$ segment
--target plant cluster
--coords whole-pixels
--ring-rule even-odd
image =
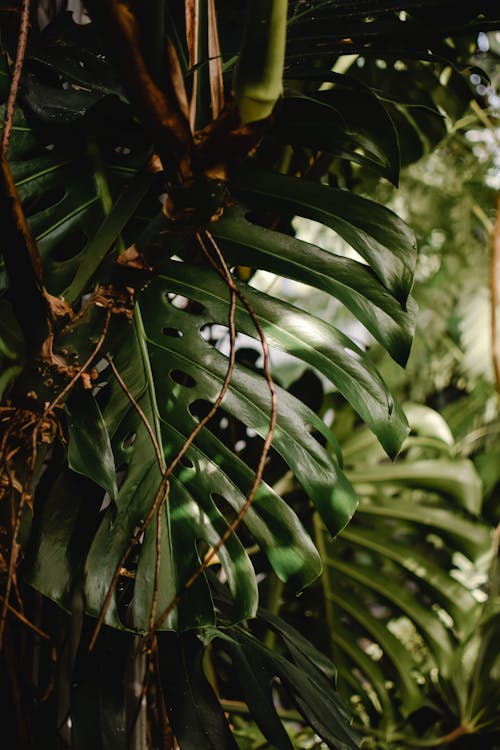
[[[491,2],[447,3],[442,0],[333,2],[190,0],[139,2],[88,0],[89,23],[79,24],[59,3],[0,2],[0,98],[3,122],[0,152],[0,625],[3,673],[0,694],[12,718],[5,730],[13,747],[216,749],[258,746],[356,748],[367,731],[391,747],[401,739],[401,719],[429,709],[437,694],[455,720],[443,742],[497,727],[498,678],[491,673],[486,695],[480,684],[498,629],[493,606],[480,607],[473,587],[451,574],[459,553],[476,560],[491,545],[489,529],[477,518],[482,490],[471,461],[455,456],[449,428],[433,411],[412,409],[409,421],[355,331],[362,327],[399,366],[407,362],[417,314],[412,294],[417,255],[414,233],[397,214],[372,197],[381,179],[397,185],[401,169],[434,148],[474,100],[470,62],[478,32],[500,27],[499,13]],[[281,585],[299,593],[317,579],[322,570],[326,621],[335,665],[277,613]],[[304,284],[334,300],[352,321],[343,329],[255,283],[257,271]],[[351,255],[296,237],[295,217],[317,222],[341,238]],[[281,381],[278,354],[308,369],[292,384]],[[460,665],[474,652],[480,655],[464,681]],[[385,461],[403,449],[404,461],[393,465]],[[343,698],[352,689],[355,719]],[[322,401],[325,381],[336,394]],[[418,720],[407,735],[418,742]]]

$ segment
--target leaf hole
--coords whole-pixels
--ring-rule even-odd
[[[104,512],[111,504],[111,499],[110,494],[106,492],[103,498],[101,505],[99,509],[99,512]]]
[[[170,376],[173,381],[185,387],[192,388],[196,386],[196,380],[190,375],[180,370],[173,370],[170,372]]]
[[[135,442],[137,438],[137,433],[135,432],[131,432],[126,436],[122,442],[122,447],[124,450],[128,450]]]
[[[162,333],[167,336],[174,338],[180,338],[183,336],[183,332],[175,328],[169,327],[165,327],[162,329]]]
[[[84,247],[88,239],[82,230],[75,230],[69,233],[59,241],[51,253],[51,259],[57,262],[63,262],[74,258],[80,254]]]
[[[107,359],[103,358],[99,360],[95,366],[95,368],[98,372],[100,374],[110,367],[109,361]]]
[[[199,421],[206,417],[213,405],[209,401],[202,399],[197,399],[190,404],[188,408],[193,417]]]
[[[225,517],[229,521],[233,520],[236,514],[234,509],[225,497],[218,493],[214,492],[210,493],[210,497],[219,510]]]
[[[62,186],[58,186],[26,199],[22,204],[23,210],[26,217],[28,218],[45,210],[54,206],[64,199],[67,193],[66,188]]]
[[[183,466],[190,469],[194,469],[194,465],[192,461],[185,455],[180,458],[179,463]]]
[[[204,306],[197,302],[186,297],[169,292],[166,296],[167,301],[174,307],[190,314],[195,315],[199,315],[205,310]]]
[[[120,489],[124,483],[128,473],[128,464],[124,463],[117,468],[116,474],[117,488]]]
[[[132,149],[130,146],[126,145],[119,145],[114,148],[114,152],[119,155],[128,156],[132,154]]]
[[[210,342],[212,338],[212,324],[210,323],[206,323],[208,324],[205,324],[201,327],[199,332],[201,337],[204,341]]]

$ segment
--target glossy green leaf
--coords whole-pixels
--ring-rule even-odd
[[[257,633],[261,633],[263,625],[270,627],[279,638],[280,644],[272,650],[263,644],[260,636],[255,635],[250,627],[243,625],[229,625],[234,618],[232,611],[233,606],[225,588],[212,576],[215,602],[220,611],[223,630],[214,630],[210,634],[215,647],[230,655],[232,662],[232,679],[236,680],[255,719],[266,738],[277,747],[290,747],[283,737],[283,745],[278,741],[283,732],[277,726],[276,711],[270,689],[277,675],[288,696],[298,707],[306,722],[310,723],[325,741],[337,736],[335,746],[358,747],[359,737],[350,727],[351,719],[343,701],[335,691],[336,669],[330,660],[313,646],[305,637],[283,619],[262,608],[258,609],[255,622]],[[330,705],[319,720],[317,715],[318,703],[322,705],[325,698]]]
[[[418,404],[405,404],[405,413],[410,424],[411,429],[414,433],[439,440],[449,446],[453,445],[454,440],[453,435],[447,423],[441,415],[436,411],[424,405]]]
[[[32,531],[28,559],[25,568],[25,575],[28,582],[41,593],[56,602],[66,610],[71,611],[73,593],[76,586],[81,584],[81,577],[84,561],[98,524],[100,508],[105,492],[88,479],[66,469],[60,472],[46,493],[43,505],[39,507],[38,522]]]
[[[456,507],[470,502],[469,512],[479,507],[482,495],[473,463],[465,459],[449,459],[453,441],[447,424],[429,408],[409,406],[408,417],[416,436],[405,443],[407,450],[394,464],[387,463],[372,435],[363,425],[347,440],[346,460],[348,475],[361,496],[359,512],[333,545],[321,524],[316,521],[316,540],[324,563],[323,588],[332,644],[343,677],[353,690],[361,692],[369,710],[383,711],[383,722],[398,704],[403,717],[422,707],[433,679],[431,670],[437,667],[443,684],[452,685],[463,643],[477,627],[481,609],[476,593],[452,571],[455,552],[477,559],[490,548],[491,532],[487,525]],[[370,685],[363,684],[363,678],[347,677],[355,664]],[[440,456],[432,460],[420,458],[430,451]],[[386,681],[394,684],[394,693],[388,692]]]
[[[145,177],[133,181],[120,199],[113,217],[103,224],[107,212],[136,172],[143,167],[148,157],[149,148],[142,143],[137,128],[126,124],[127,111],[121,113],[126,125],[122,131],[99,133],[90,125],[76,131],[71,142],[64,138],[55,139],[55,143],[42,139],[32,130],[23,114],[16,111],[9,155],[10,164],[28,220],[28,225],[36,240],[44,265],[45,283],[53,294],[61,294],[71,282],[79,268],[88,247],[92,261],[86,261],[79,273],[78,284],[85,281],[121,230],[126,225],[145,194]],[[96,236],[96,229],[102,224],[104,233]],[[116,212],[120,214],[117,223]]]
[[[141,297],[141,312],[114,362],[153,428],[162,447],[167,465],[172,460],[197,422],[189,408],[196,400],[213,401],[219,392],[227,367],[227,358],[201,337],[200,328],[214,321],[209,309],[197,314],[179,309],[168,302],[169,284],[160,276],[146,290]],[[188,451],[186,462],[176,470],[162,517],[162,560],[160,568],[158,613],[165,607],[199,564],[195,541],[202,539],[209,545],[215,544],[228,526],[217,503],[223,498],[236,511],[242,507],[254,473],[210,431],[205,428]],[[111,397],[103,411],[119,470],[126,472],[117,497],[116,507],[108,507],[86,560],[86,600],[90,612],[98,614],[120,557],[141,520],[146,517],[161,478],[150,439],[135,409],[115,382],[111,385]],[[302,425],[307,424],[331,438],[330,433],[316,415],[283,391],[278,392],[278,424],[274,444],[310,494],[333,534],[343,527],[353,513],[356,500],[340,469]],[[243,522],[270,560],[279,576],[300,588],[315,578],[320,571],[317,553],[293,511],[264,483]],[[233,414],[263,437],[268,431],[269,397],[264,379],[238,365],[229,391],[223,403],[224,413]],[[231,536],[219,555],[237,603],[237,618],[248,616],[256,610],[256,591],[252,567],[236,535]],[[156,545],[155,524],[146,530],[138,559],[136,582],[131,603],[135,626],[142,629],[147,627],[154,585],[153,575]],[[209,593],[204,577],[200,577],[194,587],[181,599],[179,627],[208,624],[214,619]],[[114,598],[105,621],[118,627],[122,621]],[[181,373],[187,384],[180,382],[177,373]]]
[[[269,673],[267,666],[257,650],[244,649],[236,640],[225,637],[225,648],[231,657],[233,669],[238,676],[244,699],[251,713],[252,718],[266,738],[273,746],[287,750],[293,750],[293,746],[289,737],[280,720],[273,701],[272,686],[273,675]]]
[[[470,688],[464,712],[471,716],[481,716],[485,708],[492,718],[491,725],[487,728],[491,731],[498,730],[500,723],[498,708],[500,697],[500,656],[498,652],[498,646],[500,615],[500,600],[497,592],[486,605],[480,622],[476,631],[473,636],[471,645],[476,648],[476,657],[473,662],[473,671],[470,682]],[[460,665],[457,657],[457,683],[460,677]]]
[[[388,351],[395,360],[404,365],[408,357],[415,324],[416,306],[410,296],[407,302],[407,309],[403,308],[378,281],[368,267],[355,261],[337,256],[310,244],[286,235],[257,226],[243,219],[240,210],[226,212],[222,220],[213,225],[212,231],[228,257],[233,263],[260,268],[296,280],[327,292],[341,301]]]
[[[111,435],[116,464],[124,474],[115,505],[108,508],[97,531],[85,562],[85,592],[87,607],[92,614],[99,614],[117,566],[134,533],[148,514],[161,481],[161,476],[149,434],[135,408],[114,380],[111,387],[111,397],[103,413]],[[209,546],[215,544],[228,525],[208,493],[194,498],[189,487],[185,487],[185,478],[195,473],[188,467],[181,466],[177,478],[172,479],[169,496],[160,515],[161,531],[161,562],[159,572],[158,616],[170,602],[184,583],[200,565],[196,542],[203,539]],[[159,444],[163,443],[157,399],[142,322],[137,312],[136,322],[115,360],[116,366],[154,431]],[[145,532],[139,551],[135,587],[124,595],[131,612],[132,625],[141,630],[148,630],[154,586],[154,573],[156,557],[156,519]],[[252,566],[238,538],[233,535],[219,554],[239,606],[239,617],[248,616],[256,607],[256,590]],[[192,627],[212,623],[214,619],[212,602],[205,578],[201,576],[180,603],[179,627]],[[120,597],[114,596],[105,620],[116,627],[125,627],[119,607]],[[174,456],[184,439],[175,428],[171,428],[166,449],[166,460]],[[174,614],[166,625],[178,622]]]
[[[189,405],[197,398],[215,398],[221,387],[227,368],[227,358],[203,340],[200,331],[203,326],[214,321],[209,310],[204,309],[195,316],[168,303],[169,287],[167,281],[159,277],[144,292],[142,306],[145,321],[149,323],[148,334],[153,372],[160,372],[162,358],[168,354],[169,367],[186,373],[195,381],[187,388],[181,389],[174,408],[169,407],[169,420],[173,424],[179,411],[185,426]],[[278,424],[272,445],[283,457],[313,499],[331,532],[335,533],[347,523],[353,513],[356,501],[349,485],[335,462],[328,460],[325,452],[313,436],[302,425],[307,425],[322,434],[329,441],[335,439],[323,422],[314,413],[285,391],[278,389]],[[223,409],[250,426],[264,438],[267,434],[269,415],[269,396],[267,385],[260,376],[236,365],[230,389],[223,402]],[[168,329],[182,331],[182,336],[173,336],[164,328],[163,322],[168,324]],[[162,390],[159,395],[166,402],[169,396]],[[165,379],[158,382],[164,387]]]
[[[380,101],[368,87],[364,88],[346,76],[336,76],[330,72],[325,71],[324,75],[309,68],[306,72],[294,70],[292,75],[296,79],[303,76],[308,80],[313,76],[326,84],[322,90],[306,95],[293,90],[286,92],[282,105],[278,111],[274,129],[280,138],[288,142],[322,150],[344,159],[370,167],[397,185],[399,174],[399,150],[396,132],[391,119]]]
[[[117,200],[95,235],[82,250],[82,259],[70,286],[64,293],[65,298],[70,302],[75,302],[86,289],[90,280],[135,212],[151,185],[153,177],[151,173],[144,171],[134,177]]]
[[[343,703],[334,690],[332,681],[311,661],[302,657],[296,664],[293,652],[287,657],[272,652],[250,633],[242,628],[232,630],[232,639],[238,641],[238,646],[228,643],[226,648],[236,661],[233,667],[243,664],[241,660],[243,655],[247,664],[257,668],[260,681],[265,685],[270,685],[273,679],[277,676],[291,699],[305,719],[325,742],[334,746],[353,750],[359,746],[359,735],[350,726],[350,718]],[[260,729],[268,736],[264,731],[272,717],[261,716]],[[245,680],[245,672],[239,678]],[[265,707],[262,703],[258,713]]]
[[[349,580],[361,585],[372,594],[376,594],[392,604],[418,625],[422,636],[433,652],[444,675],[449,673],[449,666],[454,650],[454,642],[451,635],[436,615],[421,604],[416,602],[414,597],[398,583],[388,580],[387,576],[367,566],[344,562],[336,558],[328,558],[326,562],[337,578],[341,574],[342,584],[346,585]]]
[[[385,720],[389,722],[393,716],[394,710],[392,697],[389,692],[383,669],[362,649],[353,632],[337,621],[333,630],[331,638],[334,644],[350,657],[359,675],[359,670],[361,670],[365,696],[374,703],[377,709],[382,711]],[[359,687],[356,681],[355,690]],[[344,677],[344,669],[340,674]]]
[[[385,385],[365,353],[337,329],[289,304],[244,285],[244,293],[261,323],[268,343],[293,355],[322,372],[350,402],[377,436],[389,455],[393,456],[397,453],[408,430],[405,417],[398,405],[394,403]],[[207,316],[211,316],[212,321],[222,324],[226,321],[228,308],[227,289],[223,282],[208,269],[194,268],[190,265],[172,262],[162,266],[162,276],[169,289],[185,297],[189,297],[204,305]],[[255,326],[239,302],[236,317],[236,329],[251,336],[256,337]]]
[[[269,173],[246,167],[240,169],[233,184],[234,190],[252,207],[267,208],[271,203],[274,210],[281,210],[317,221],[334,230],[364,258],[385,286],[399,302],[405,305],[412,286],[416,260],[416,240],[409,227],[395,214],[382,206],[348,191],[338,190],[288,176]]]
[[[260,608],[258,612],[258,617],[278,635],[290,654],[296,664],[310,670],[312,664],[335,685],[337,676],[337,671],[335,666],[328,657],[318,650],[307,638],[294,628],[287,623],[284,619],[275,615],[264,609]]]
[[[66,407],[68,418],[69,439],[68,452],[68,465],[70,469],[89,478],[109,493],[111,499],[115,500],[117,493],[116,467],[109,437],[101,412],[94,398],[89,391],[83,391],[72,396]]]

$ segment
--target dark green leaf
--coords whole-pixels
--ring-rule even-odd
[[[274,127],[278,135],[289,142],[323,150],[341,158],[371,167],[397,185],[399,174],[399,150],[396,131],[390,117],[382,104],[371,90],[346,76],[340,76],[330,72],[319,72],[309,69],[303,72],[293,71],[294,79],[305,77],[308,81],[313,75],[316,80],[326,83],[323,90],[306,95],[293,91],[286,93]]]
[[[92,394],[88,391],[82,391],[72,395],[66,406],[68,417],[69,438],[68,455],[68,465],[70,469],[89,478],[109,493],[112,500],[116,500],[117,490],[116,469],[109,436],[100,410]]]
[[[317,221],[334,230],[364,258],[385,286],[401,304],[405,304],[412,286],[416,260],[416,243],[414,235],[406,224],[392,212],[380,205],[347,191],[338,190],[295,178],[261,171],[248,167],[239,170],[233,185],[238,194],[252,207],[267,208],[271,204],[274,210],[290,212]]]
[[[195,633],[188,633],[178,635],[172,633],[159,635],[159,651],[162,681],[169,719],[181,750],[237,750],[237,746],[216,696],[203,671],[203,660],[204,646]]]
[[[251,713],[252,718],[266,738],[275,747],[285,750],[292,750],[293,746],[280,720],[273,701],[272,690],[272,674],[256,649],[243,648],[236,640],[225,638],[225,647],[232,659],[232,666],[242,690],[244,699]]]
[[[91,747],[95,750],[127,750],[129,743],[125,710],[126,704],[126,672],[133,657],[134,649],[133,639],[129,635],[105,631],[100,637],[92,652],[88,652],[88,635],[85,631],[89,629],[87,624],[84,633],[76,659],[72,677],[71,696],[71,728],[72,746],[77,750],[87,750]]]

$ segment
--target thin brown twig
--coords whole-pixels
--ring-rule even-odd
[[[46,640],[50,640],[50,636],[39,628],[17,609],[8,603],[7,607],[10,613],[14,615],[19,621],[34,632],[40,637]],[[3,602],[6,598],[0,594],[0,600]]]
[[[163,476],[165,469],[164,458],[153,430],[146,416],[123,379],[110,357],[105,357],[110,365],[114,375],[125,394],[134,407],[143,423],[154,448],[158,465]],[[161,525],[159,516],[162,505],[157,511],[158,519],[156,545],[155,580],[155,587],[159,571],[159,565],[161,542]],[[131,550],[128,546],[121,559],[107,593],[114,591],[115,582],[118,578],[121,570]],[[154,508],[157,504],[153,503]],[[93,641],[91,645],[93,648]]]
[[[66,396],[92,362],[100,350],[104,342],[107,335],[112,314],[111,308],[106,308],[106,316],[100,336],[93,350],[85,362],[52,402],[45,408],[43,415],[44,418],[56,408]]]
[[[230,302],[228,316],[228,323],[230,346],[230,353],[228,367],[222,387],[204,422],[201,420],[200,424],[207,424],[210,419],[214,416],[224,397],[230,382],[234,368],[235,362],[236,330],[235,326],[236,294],[231,284],[232,280],[230,271],[221,255],[221,262],[223,271],[222,275],[230,289]],[[160,558],[161,530],[160,532],[161,520],[159,516],[161,507],[158,512],[157,531],[157,541],[154,590],[152,605],[150,610],[149,631],[150,635],[155,628],[155,623],[158,595],[158,582]],[[206,251],[201,235],[197,234],[197,239],[203,251]],[[201,427],[198,425],[193,432],[199,433]],[[175,460],[176,463],[180,461],[179,453]],[[192,437],[191,442],[195,439]],[[186,444],[182,447],[185,448]]]
[[[137,412],[145,427],[153,446],[160,471],[163,476],[165,469],[164,457],[153,430],[146,416],[118,371],[111,357],[105,357],[110,365],[114,375],[125,394]],[[161,525],[159,516],[162,505],[158,509],[158,519],[156,545],[155,582],[155,587],[159,571],[159,566],[161,542]],[[127,547],[123,555],[117,568],[119,576],[121,570],[131,550]],[[115,575],[112,581],[112,585],[117,574],[115,570]],[[110,585],[111,592],[114,590],[114,586]]]
[[[110,307],[106,311],[106,316],[102,331],[92,352],[81,367],[51,403],[47,405],[43,412],[36,421],[32,435],[32,449],[29,461],[30,469],[27,473],[22,486],[15,519],[13,526],[6,585],[0,617],[0,649],[2,644],[5,625],[9,606],[10,594],[15,576],[15,570],[19,549],[17,541],[23,513],[26,502],[31,495],[26,491],[32,479],[36,464],[38,449],[38,434],[45,418],[58,406],[95,358],[106,338],[112,313]],[[13,479],[11,478],[10,482],[13,487]]]
[[[163,496],[162,501],[158,504],[158,508],[156,514],[155,556],[155,563],[153,583],[153,593],[151,602],[148,626],[148,633],[153,628],[156,614],[159,590],[159,583],[158,585],[161,562],[161,550],[162,528],[162,511],[167,499],[170,488],[168,484],[168,489]]]
[[[164,458],[153,430],[145,414],[134,397],[115,365],[111,356],[106,356],[105,358],[110,365],[114,375],[117,381],[127,397],[137,412],[147,431],[155,451],[156,457],[160,469],[163,473],[165,467]]]
[[[496,221],[492,231],[491,238],[490,272],[491,312],[491,344],[493,369],[496,389],[498,397],[500,397],[500,356],[498,336],[498,275],[500,259],[500,192],[498,197]]]
[[[234,519],[219,540],[205,556],[203,562],[185,583],[177,594],[172,600],[155,623],[155,629],[159,628],[173,610],[179,603],[183,595],[207,569],[222,547],[233,533],[237,530],[254,499],[261,481],[266,460],[273,441],[277,418],[277,405],[276,390],[270,371],[269,350],[262,327],[253,309],[243,293],[235,283],[230,273],[221,251],[211,234],[207,230],[205,233],[212,245],[217,256],[220,266],[213,260],[200,235],[197,236],[203,251],[212,266],[220,276],[226,280],[233,294],[238,297],[247,310],[255,326],[259,336],[263,353],[263,365],[264,373],[271,397],[271,406],[269,426],[251,488],[245,502]]]
[[[22,487],[18,506],[13,527],[10,548],[9,560],[5,592],[2,596],[2,608],[0,616],[0,650],[2,649],[5,626],[9,609],[10,596],[13,583],[16,575],[15,571],[19,550],[19,546],[17,540],[21,523],[24,507],[28,496],[27,492],[27,488],[32,476],[32,471],[27,473]]]
[[[192,83],[191,98],[189,104],[189,117],[191,130],[194,134],[196,122],[196,108],[199,73],[197,69],[198,61],[199,10],[199,0],[188,0],[185,4],[185,15],[186,37],[189,59],[189,67],[193,70],[192,77]]]
[[[27,43],[29,25],[30,5],[30,0],[22,0],[20,22],[16,54],[10,88],[5,110],[3,128],[0,145],[0,158],[6,160],[8,152],[8,148],[12,129],[14,113],[18,90],[23,67]]]
[[[122,574],[122,570],[125,563],[130,554],[136,545],[140,543],[140,539],[151,522],[158,510],[159,505],[164,495],[168,495],[169,489],[168,477],[165,476],[168,469],[164,472],[162,480],[157,490],[151,507],[146,518],[131,538],[127,547],[123,553],[116,568],[107,591],[92,638],[89,645],[89,651],[93,651],[97,638],[104,623],[106,614],[119,578]]]

